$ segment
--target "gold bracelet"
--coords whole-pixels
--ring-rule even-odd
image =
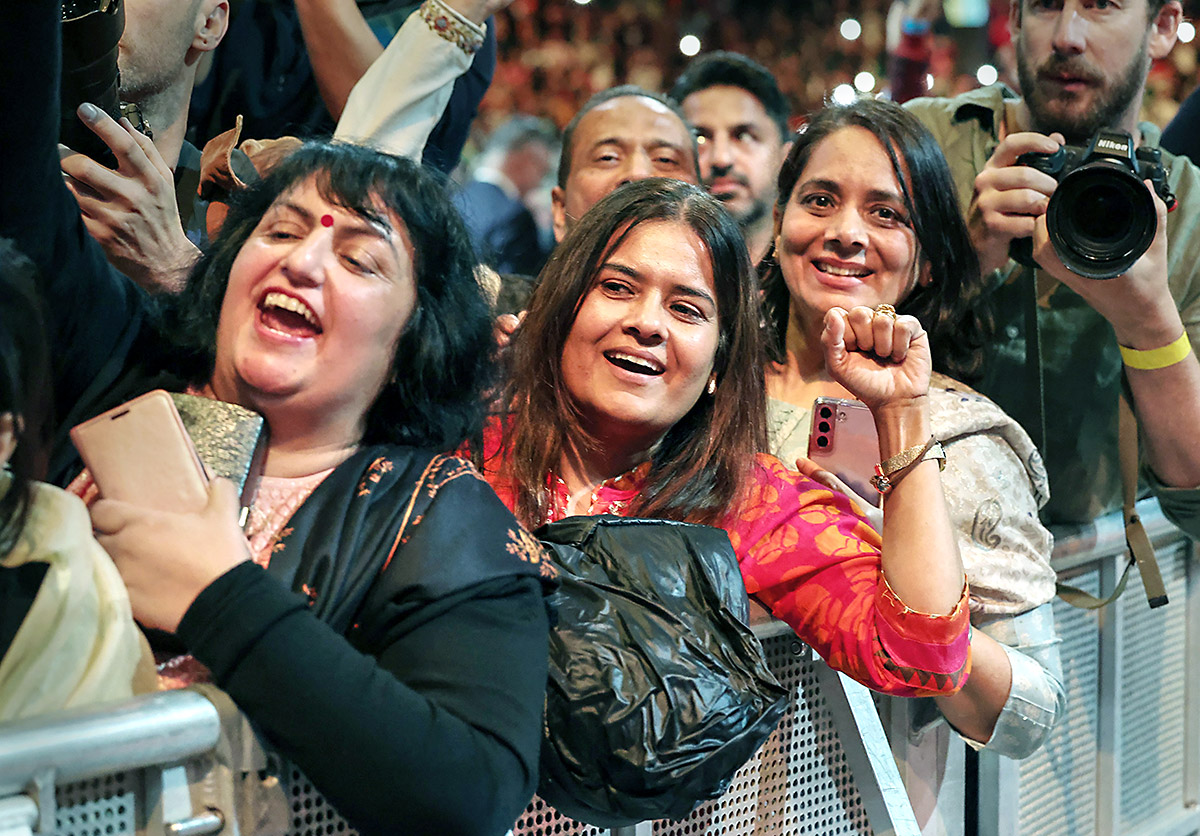
[[[876,465],[875,475],[869,480],[879,493],[888,494],[913,465],[930,457],[939,461],[939,470],[945,470],[945,453],[939,441],[933,435],[923,444],[910,447]]]
[[[473,55],[482,47],[486,34],[486,28],[469,20],[456,11],[439,0],[425,0],[419,10],[421,17],[433,32],[457,46],[468,55]]]
[[[1191,350],[1191,346],[1186,329],[1178,339],[1167,345],[1158,348],[1147,350],[1139,350],[1119,345],[1123,363],[1128,367],[1141,370],[1155,370],[1165,368],[1177,364],[1187,357]]]

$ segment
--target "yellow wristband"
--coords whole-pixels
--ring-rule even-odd
[[[1139,350],[1123,346],[1119,346],[1124,364],[1131,368],[1143,370],[1155,370],[1165,368],[1178,363],[1188,356],[1191,347],[1186,330],[1178,339],[1165,346],[1149,350]]]

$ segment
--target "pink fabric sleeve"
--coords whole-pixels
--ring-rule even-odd
[[[748,592],[758,598],[834,667],[875,690],[899,696],[928,696],[954,693],[965,683],[969,670],[969,616],[966,587],[951,614],[923,614],[906,607],[889,587],[881,572],[881,540],[849,499],[791,470],[770,456],[759,456],[749,496],[725,524],[739,561]]]

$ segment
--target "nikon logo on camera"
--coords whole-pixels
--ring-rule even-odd
[[[1064,145],[1052,154],[1031,152],[1020,155],[1016,161],[1053,176],[1058,183],[1045,208],[1048,237],[1062,263],[1075,273],[1093,279],[1108,279],[1124,273],[1141,257],[1155,237],[1157,220],[1153,198],[1142,182],[1149,179],[1155,191],[1169,207],[1175,202],[1157,149],[1139,149],[1135,154],[1132,136],[1126,132],[1100,130],[1086,147]],[[1013,239],[1009,255],[1024,265],[1037,268],[1032,252],[1032,240]]]

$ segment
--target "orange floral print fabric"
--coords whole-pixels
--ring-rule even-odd
[[[737,556],[747,591],[785,622],[829,664],[872,689],[897,696],[932,696],[954,693],[965,683],[969,670],[969,615],[966,584],[956,606],[949,615],[925,614],[907,608],[888,586],[881,567],[881,539],[845,495],[831,490],[788,468],[770,455],[757,456],[747,497],[722,523]],[[629,516],[629,507],[644,485],[649,463],[602,484],[593,492],[588,513]],[[484,431],[485,478],[510,509],[516,505],[512,487],[498,479],[499,425],[494,422]],[[546,475],[553,506],[544,523],[567,517],[568,488],[555,474]]]

